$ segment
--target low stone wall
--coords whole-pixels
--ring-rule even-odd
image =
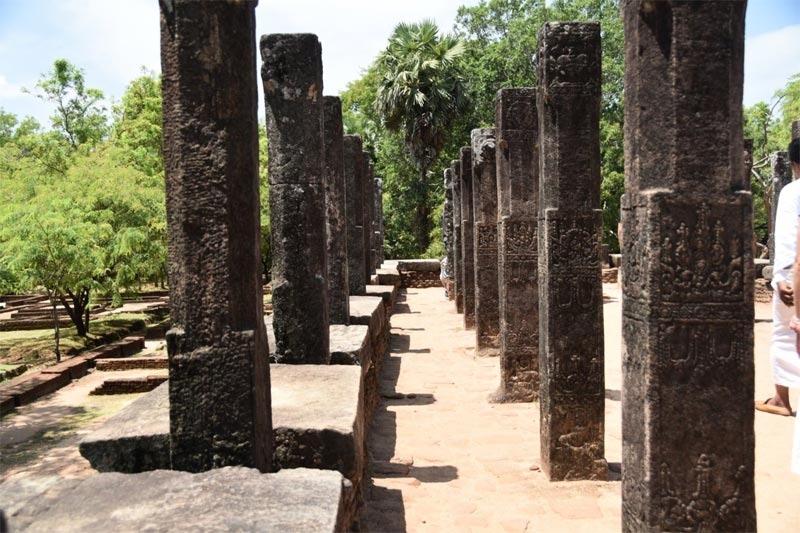
[[[95,363],[97,371],[120,371],[142,369],[169,369],[168,357],[135,357],[137,358],[107,359],[97,359]]]
[[[90,392],[90,395],[113,395],[143,393],[152,391],[167,380],[169,376],[163,375],[161,376],[148,376],[140,378],[113,378],[105,380],[102,385]]]
[[[619,270],[618,268],[604,268],[601,275],[602,283],[606,283],[615,284],[618,282]]]
[[[397,262],[397,269],[400,275],[402,288],[423,288],[440,287],[442,286],[440,278],[441,266],[439,260],[426,260],[401,260]]]
[[[0,405],[6,406],[0,413],[0,416],[7,414],[6,410],[10,404],[9,398],[13,399],[14,407],[19,407],[30,403],[41,397],[52,393],[72,382],[68,372],[56,373],[47,373],[40,371],[38,372],[28,373],[11,381],[7,384],[0,388]]]
[[[757,303],[762,303],[771,304],[773,299],[773,290],[769,280],[762,278],[756,278],[754,285],[754,301]]]

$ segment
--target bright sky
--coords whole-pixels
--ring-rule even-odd
[[[33,88],[41,73],[50,70],[55,59],[65,58],[85,70],[88,86],[99,88],[110,98],[119,98],[130,81],[140,75],[141,68],[160,71],[158,0],[0,0],[0,108],[21,116],[32,115],[45,125],[51,111],[48,105],[21,91],[22,87]],[[323,46],[325,94],[338,94],[367,67],[383,47],[395,24],[400,21],[415,22],[425,18],[433,18],[442,29],[451,31],[458,6],[478,4],[478,0],[261,0],[257,10],[257,36],[266,33],[311,32],[319,36]],[[748,5],[744,103],[750,105],[760,100],[769,101],[774,92],[785,84],[789,76],[800,72],[800,0],[750,0]]]

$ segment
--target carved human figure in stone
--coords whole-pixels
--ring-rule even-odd
[[[773,298],[773,328],[770,355],[776,394],[764,402],[756,401],[756,410],[784,416],[791,416],[791,408],[789,396],[789,388],[800,388],[800,358],[797,351],[798,336],[792,329],[800,332],[800,323],[795,311],[796,304],[793,292],[793,270],[798,274],[797,268],[793,268],[797,255],[798,220],[800,219],[800,181],[796,181],[800,175],[800,139],[794,139],[789,146],[789,156],[795,181],[783,187],[778,202],[775,226],[775,259],[772,285],[775,290]]]

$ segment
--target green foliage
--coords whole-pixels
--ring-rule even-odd
[[[160,176],[163,172],[162,141],[162,101],[160,75],[145,72],[142,76],[130,83],[120,103],[114,108],[115,120],[113,138],[116,145],[124,149],[132,165],[148,176]]]
[[[430,20],[415,24],[402,23],[396,26],[387,47],[378,57],[374,66],[379,78],[374,106],[388,131],[401,133],[408,153],[416,169],[417,179],[411,173],[405,176],[415,194],[414,217],[411,223],[418,253],[427,249],[431,239],[431,192],[429,184],[429,172],[437,161],[450,136],[453,123],[468,104],[464,77],[461,70],[460,61],[466,49],[463,41],[449,35],[439,35],[438,27]],[[370,127],[378,121],[365,121],[362,128],[366,135],[376,130]]]
[[[100,90],[86,87],[83,70],[76,67],[64,59],[56,59],[53,70],[43,75],[36,85],[37,89],[34,94],[41,99],[55,105],[57,112],[51,117],[53,129],[63,135],[73,148],[86,144],[93,145],[100,141],[107,132],[107,123],[105,115],[105,109],[101,104],[104,95]]]

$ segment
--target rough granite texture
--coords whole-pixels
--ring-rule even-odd
[[[271,456],[270,389],[267,340],[263,320],[260,248],[260,229],[255,32],[255,1],[178,0],[161,3],[161,46],[164,148],[171,328],[167,335],[170,372],[172,468],[197,472],[229,465],[253,466],[267,472]],[[237,275],[231,276],[231,265],[235,265]]]
[[[743,180],[742,108],[745,0],[695,2],[625,0],[622,7],[626,40],[625,117],[626,194],[623,201],[624,247],[623,251],[622,526],[623,531],[757,531],[754,486],[754,416],[752,200]]]
[[[374,267],[372,271],[375,273],[380,267],[384,258],[383,245],[384,247],[384,236],[383,201],[383,179],[379,177],[374,178],[375,186],[374,210],[375,222],[374,228],[375,242],[375,248]]]
[[[362,145],[361,136],[353,135],[345,135],[343,139],[344,163],[344,169],[346,185],[346,200],[348,268],[349,278],[349,289],[351,295],[364,295],[367,279],[367,273],[365,269],[364,228],[363,226],[364,212],[364,207],[361,201],[362,191],[361,185],[364,171]]]
[[[463,288],[463,315],[465,329],[475,329],[475,281],[474,232],[473,228],[474,218],[472,175],[472,151],[470,147],[462,147],[460,151],[461,229],[461,254],[463,266],[459,274],[459,279]]]
[[[10,531],[17,533],[53,532],[74,533],[198,531],[202,532],[243,531],[291,531],[338,532],[347,530],[353,517],[344,506],[349,488],[338,472],[304,469],[295,469],[264,475],[252,468],[228,467],[195,474],[162,470],[133,475],[109,473],[78,479],[63,479],[52,477],[22,479],[3,483],[0,487],[0,496]]]
[[[538,70],[539,91],[537,100],[540,142],[540,174],[538,240],[539,268],[541,467],[550,480],[608,479],[608,469],[604,456],[604,348],[600,244],[602,240],[602,211],[600,207],[600,160],[599,127],[601,87],[600,27],[598,23],[545,23],[539,34]]]
[[[535,88],[500,89],[496,98],[497,149],[496,154],[498,189],[498,247],[499,320],[501,383],[494,400],[501,402],[524,402],[537,400],[539,390],[539,315],[537,219],[539,176],[538,123]]]
[[[339,97],[325,96],[324,101],[325,180],[326,232],[326,240],[329,319],[331,324],[349,324],[349,282],[347,244],[346,191],[344,172],[343,131],[341,104]]]
[[[329,360],[327,263],[326,258],[325,153],[323,129],[324,116],[322,76],[322,49],[317,37],[311,34],[272,34],[261,37],[262,73],[266,106],[266,123],[269,152],[270,220],[272,236],[272,292],[277,362],[294,364],[327,364]]]
[[[363,231],[365,255],[364,260],[364,266],[366,278],[370,277],[374,270],[373,262],[373,218],[374,204],[373,200],[374,174],[374,169],[370,159],[370,154],[366,151],[362,151],[363,170],[361,186],[362,193],[358,200],[363,206]]]
[[[443,171],[443,181],[445,197],[441,223],[443,234],[443,241],[445,246],[447,262],[449,266],[449,277],[453,278],[454,257],[453,240],[454,242],[453,229],[453,170],[451,166]]]
[[[498,257],[497,226],[498,213],[497,206],[496,142],[495,129],[476,129],[471,132],[472,162],[472,179],[474,214],[475,321],[476,325],[476,354],[483,356],[498,356],[499,342]]]

